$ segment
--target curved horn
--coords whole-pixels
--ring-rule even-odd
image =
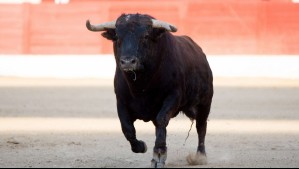
[[[163,28],[171,32],[176,32],[177,30],[177,28],[175,26],[163,21],[152,19],[154,29],[155,28]]]
[[[116,21],[102,23],[102,24],[95,25],[91,25],[89,20],[86,21],[86,26],[88,30],[95,32],[101,31],[105,31],[105,29],[113,29],[117,28],[115,26]]]

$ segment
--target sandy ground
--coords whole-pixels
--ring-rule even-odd
[[[87,79],[31,79],[7,78],[1,77],[0,82],[0,167],[99,167],[149,167],[152,156],[152,150],[155,138],[153,125],[149,123],[137,122],[136,126],[138,138],[146,142],[149,148],[148,152],[144,154],[135,154],[131,152],[130,148],[121,131],[116,111],[114,94],[111,80]],[[216,167],[299,167],[299,80],[265,79],[237,79],[215,78],[215,94],[211,114],[208,125],[208,131],[206,139],[206,144],[208,156],[208,165],[202,166],[211,168]],[[196,131],[193,126],[189,139],[185,141],[191,123],[183,114],[171,121],[168,130],[168,154],[167,167],[193,167],[187,165],[185,158],[190,152],[195,152],[197,145]]]

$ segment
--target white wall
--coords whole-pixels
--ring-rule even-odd
[[[0,55],[0,76],[34,77],[44,77],[67,78],[113,78],[115,70],[115,63],[113,55],[32,55]],[[257,77],[278,78],[299,79],[299,57],[297,56],[251,56],[247,55],[243,56],[232,56],[227,55],[223,56],[209,56],[208,59],[214,75],[216,77]]]

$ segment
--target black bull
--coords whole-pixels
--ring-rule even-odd
[[[174,36],[169,32],[175,32],[176,28],[168,23],[156,20],[149,15],[133,14],[127,15],[123,14],[114,22],[109,22],[98,25],[92,25],[87,21],[86,27],[91,31],[103,31],[102,35],[106,38],[113,41],[113,45],[116,64],[116,70],[114,84],[117,101],[117,108],[122,130],[126,138],[130,142],[133,153],[144,153],[148,150],[146,144],[142,141],[136,139],[136,134],[134,123],[137,119],[144,120],[145,122],[152,121],[156,128],[156,138],[152,163],[152,167],[164,167],[167,155],[166,139],[167,133],[166,127],[167,127],[171,118],[176,117],[181,111],[191,119],[196,121],[196,126],[198,134],[198,146],[196,155],[190,155],[187,159],[190,164],[206,164],[205,140],[207,124],[207,119],[209,115],[210,111],[213,94],[213,75],[205,55],[200,47],[190,38],[186,36]]]

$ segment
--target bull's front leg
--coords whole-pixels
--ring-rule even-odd
[[[147,147],[145,143],[145,142],[137,140],[136,137],[136,131],[134,125],[134,121],[137,119],[132,119],[128,112],[126,108],[122,103],[118,102],[117,104],[118,114],[121,123],[122,131],[129,142],[130,142],[132,151],[135,153],[144,153],[147,151]]]
[[[166,98],[166,99],[163,104],[162,108],[156,118],[153,122],[156,128],[156,138],[153,156],[153,158],[151,162],[153,168],[164,168],[167,157],[167,149],[166,142],[167,132],[166,127],[168,126],[170,119],[175,111],[177,110],[179,97],[178,98],[178,94],[174,94]]]

